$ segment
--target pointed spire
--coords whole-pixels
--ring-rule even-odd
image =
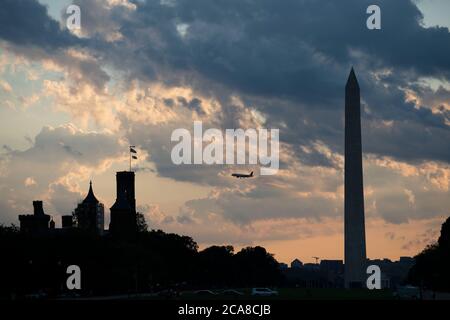
[[[92,186],[92,181],[90,181],[90,185],[88,193],[86,197],[83,201],[83,203],[99,203],[98,199],[95,197]]]
[[[348,78],[346,86],[347,87],[359,88],[359,86],[357,78],[353,67],[352,67],[350,72]]]
[[[92,182],[92,180],[90,180],[89,186],[90,184],[88,194],[92,194],[93,196]]]

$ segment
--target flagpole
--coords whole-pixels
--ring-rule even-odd
[[[135,147],[134,145],[130,145],[129,148],[129,152],[130,160],[129,158],[130,171],[131,173],[132,167],[132,163],[131,165],[132,159],[136,159],[138,158],[132,155],[133,153],[135,154],[136,152]]]

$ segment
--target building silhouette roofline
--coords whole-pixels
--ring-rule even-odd
[[[89,203],[98,204],[99,202],[99,200],[95,197],[92,186],[92,181],[90,181],[90,185],[89,190],[87,195],[83,201],[83,203]]]

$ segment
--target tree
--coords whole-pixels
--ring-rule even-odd
[[[13,235],[18,233],[19,232],[19,228],[16,225],[12,224],[10,226],[6,226],[2,224],[0,224],[0,234],[3,235]]]
[[[235,264],[237,266],[240,283],[247,286],[254,286],[275,285],[279,284],[282,278],[278,263],[275,259],[272,254],[268,253],[265,248],[258,246],[254,247],[250,247],[244,248],[234,256]]]
[[[439,247],[444,248],[442,249],[450,250],[450,217],[442,224],[440,236],[438,240],[438,243]]]
[[[137,224],[137,229],[138,233],[140,233],[148,231],[148,226],[145,217],[142,213],[138,212],[137,212],[136,216]]]
[[[436,243],[428,246],[420,253],[415,258],[415,264],[411,269],[408,276],[409,282],[416,285],[421,286],[438,291],[450,291],[450,275],[448,271],[450,268],[450,216],[442,225],[439,239]]]
[[[211,246],[198,253],[198,279],[201,284],[213,284],[223,286],[229,286],[234,282],[233,267],[233,256],[234,248],[231,246]]]

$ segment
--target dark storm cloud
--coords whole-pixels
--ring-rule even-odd
[[[83,154],[82,153],[78,151],[73,149],[71,146],[62,144],[62,147],[66,152],[75,157],[81,157]]]
[[[450,137],[448,128],[424,127],[417,123],[408,121],[398,122],[390,126],[382,126],[372,123],[366,126],[363,137],[365,144],[364,151],[376,154],[381,154],[394,155],[399,159],[412,162],[418,162],[421,160],[435,160],[445,162],[449,162],[450,158],[449,142]]]
[[[127,138],[147,152],[159,175],[177,180],[218,187],[221,197],[212,196],[186,202],[187,210],[203,217],[215,212],[239,224],[245,224],[258,219],[337,216],[342,212],[342,199],[335,197],[342,183],[341,171],[314,167],[340,167],[340,162],[316,146],[324,146],[342,155],[344,143],[343,127],[344,87],[350,66],[355,66],[362,93],[363,152],[389,156],[409,162],[432,160],[450,163],[448,112],[443,106],[438,113],[431,108],[448,100],[448,92],[442,88],[435,92],[418,81],[423,76],[449,81],[450,77],[450,35],[447,28],[424,28],[421,23],[422,15],[411,0],[377,0],[382,10],[382,31],[369,31],[366,27],[366,7],[374,3],[370,0],[173,0],[133,1],[137,9],[109,5],[104,0],[77,0],[82,9],[82,38],[75,37],[48,16],[45,7],[32,0],[0,1],[0,36],[13,50],[33,60],[50,59],[74,75],[75,81],[86,81],[102,89],[111,78],[102,68],[118,71],[116,79],[131,87],[135,80],[194,88],[192,97],[162,97],[163,105],[172,112],[183,113],[179,123],[160,122],[155,125],[137,121],[119,112],[118,117]],[[291,147],[298,159],[280,164],[281,168],[300,162],[292,171],[305,170],[293,183],[280,175],[250,191],[230,189],[235,181],[223,173],[226,168],[218,166],[175,166],[170,159],[170,137],[172,130],[181,127],[191,129],[191,112],[207,118],[208,126],[224,129],[238,127],[243,117],[242,108],[234,106],[233,96],[238,96],[246,107],[258,110],[267,119],[266,128],[280,128],[280,139]],[[58,160],[75,161],[80,165],[94,164],[98,157],[98,145],[119,154],[117,140],[92,134],[86,135],[59,128],[55,130],[43,129],[30,149],[16,155],[18,176],[12,185],[18,185],[35,172],[21,173],[28,168],[27,159],[46,165]],[[392,179],[392,175],[381,175],[377,172],[366,180],[372,183],[381,177],[376,193],[379,214],[387,221],[398,223],[414,218],[444,214],[442,201],[449,191],[421,195],[424,181]],[[386,181],[404,183],[415,196],[417,204],[412,204],[402,188],[386,187]],[[213,115],[205,114],[208,97],[220,102],[222,109]],[[424,97],[419,105],[405,101],[405,87]],[[81,49],[91,56],[86,60],[67,54],[66,49]],[[48,171],[40,170],[35,178],[39,185],[48,185]],[[185,227],[196,223],[187,213],[176,220]],[[72,196],[55,184],[54,190],[64,201]],[[326,178],[318,178],[315,169],[323,170]],[[54,207],[69,207],[63,201]],[[143,167],[137,170],[149,171],[153,168]]]
[[[79,50],[94,47],[93,41],[76,37],[65,27],[65,20],[61,25],[48,15],[47,8],[35,0],[5,0],[0,2],[0,46],[3,39],[7,48],[16,54],[25,56],[31,60],[36,60],[49,59],[61,66],[77,77],[92,84],[98,89],[102,89],[109,80],[109,76],[101,68],[97,62],[92,59],[81,59],[67,53],[67,49],[72,49]]]
[[[136,2],[138,8],[122,24],[123,40],[113,45],[118,46],[105,58],[132,73],[128,75],[139,79],[158,80],[171,84],[188,84],[208,95],[214,95],[226,103],[226,95],[238,91],[247,103],[268,115],[268,126],[278,127],[284,123],[287,129],[279,131],[281,139],[289,144],[309,146],[312,141],[320,140],[327,144],[333,151],[343,153],[343,91],[349,67],[355,64],[360,82],[364,101],[368,109],[363,115],[363,135],[372,135],[371,140],[365,144],[365,151],[394,157],[403,160],[450,160],[450,148],[440,148],[440,139],[434,140],[436,136],[449,141],[448,115],[432,113],[428,107],[417,108],[411,103],[406,103],[403,88],[408,88],[421,77],[430,76],[442,79],[450,79],[450,35],[447,28],[424,28],[421,23],[422,14],[410,0],[376,2],[382,9],[382,31],[371,31],[366,28],[366,8],[373,2],[356,0],[336,1],[287,1],[280,2],[268,0],[248,1],[223,0],[209,1],[204,0],[190,1],[179,0],[170,5],[163,5],[158,1]],[[387,138],[384,131],[370,129],[371,121],[399,121],[398,129],[389,131],[393,135]],[[298,156],[318,165],[333,165],[316,153],[306,155],[299,151]],[[402,142],[406,137],[401,127],[417,129],[408,131],[408,148],[402,150]],[[377,79],[375,73],[388,68],[392,72]],[[134,60],[120,59],[132,48]],[[179,33],[179,25],[185,25],[185,35]]]
[[[161,5],[159,1],[138,2],[138,8],[132,17],[124,22],[121,30],[130,43],[142,43],[143,39],[152,40],[148,32],[158,33],[159,42],[154,41],[139,49],[154,61],[168,63],[173,69],[184,70],[193,69],[208,78],[214,79],[245,92],[268,95],[289,95],[317,102],[339,92],[342,82],[338,75],[356,61],[351,51],[359,50],[366,54],[375,66],[390,66],[407,70],[413,69],[423,74],[449,77],[450,62],[447,58],[450,53],[450,37],[446,28],[423,28],[420,23],[422,16],[417,7],[409,0],[377,2],[382,9],[382,31],[371,31],[366,28],[366,9],[373,1],[350,0],[342,1],[304,1],[288,0],[281,2],[270,0],[215,0],[179,0],[172,6]],[[181,37],[176,28],[181,24],[188,24],[186,36]],[[325,95],[318,94],[323,90],[329,94]]]
[[[202,102],[200,99],[196,98],[194,98],[189,101],[186,98],[182,97],[178,97],[177,100],[182,106],[191,110],[195,111],[200,114],[204,114],[204,112],[202,106]]]
[[[127,135],[128,140],[138,145],[144,150],[148,150],[149,156],[149,161],[155,164],[157,172],[160,176],[169,177],[177,181],[193,182],[204,185],[227,185],[230,180],[219,176],[220,171],[225,167],[220,165],[207,166],[199,165],[175,165],[171,159],[171,149],[174,144],[169,140],[174,129],[187,127],[187,123],[166,124],[162,126],[155,126],[146,124],[130,123],[128,119],[121,117],[121,123],[126,128],[132,128]]]
[[[34,0],[2,0],[0,3],[0,38],[17,45],[24,46],[34,46],[49,50],[53,50],[73,45],[77,43],[78,39],[70,34],[67,30],[60,29],[58,22],[50,18],[47,12],[47,8]]]
[[[413,103],[406,103],[404,89],[414,86],[420,77],[428,76],[446,80],[450,79],[450,35],[447,28],[423,28],[422,14],[411,0],[377,0],[382,12],[382,30],[371,31],[366,28],[366,8],[374,2],[367,0],[324,1],[226,0],[134,1],[136,11],[120,6],[109,7],[102,1],[80,1],[76,2],[86,11],[84,31],[92,38],[78,41],[85,49],[89,49],[100,63],[112,65],[129,79],[158,81],[171,85],[188,85],[207,96],[215,96],[224,106],[221,117],[223,127],[235,127],[240,117],[228,112],[228,96],[238,93],[247,104],[267,115],[267,127],[280,127],[281,140],[296,147],[297,156],[309,164],[328,166],[335,165],[314,150],[306,155],[298,146],[310,147],[317,141],[323,142],[334,152],[343,153],[343,91],[349,67],[355,65],[360,83],[364,102],[363,124],[364,148],[366,152],[391,156],[406,161],[431,160],[450,161],[450,148],[442,148],[442,142],[449,141],[448,112],[432,113],[428,105],[418,109]],[[74,45],[73,37],[58,28],[57,23],[49,18],[44,7],[32,1],[2,1],[2,16],[11,11],[21,18],[16,22],[9,18],[4,21],[0,37],[13,43],[55,48]],[[99,69],[88,65],[77,68],[100,88],[109,78]],[[179,103],[202,114],[201,100],[185,101],[166,99],[167,108]],[[123,37],[116,41],[105,41],[107,30],[120,32]],[[383,127],[373,125],[383,121],[394,121],[394,129],[386,132]],[[33,25],[25,18],[35,14]],[[376,74],[387,69],[391,72],[386,75]],[[28,31],[35,24],[34,30]]]

